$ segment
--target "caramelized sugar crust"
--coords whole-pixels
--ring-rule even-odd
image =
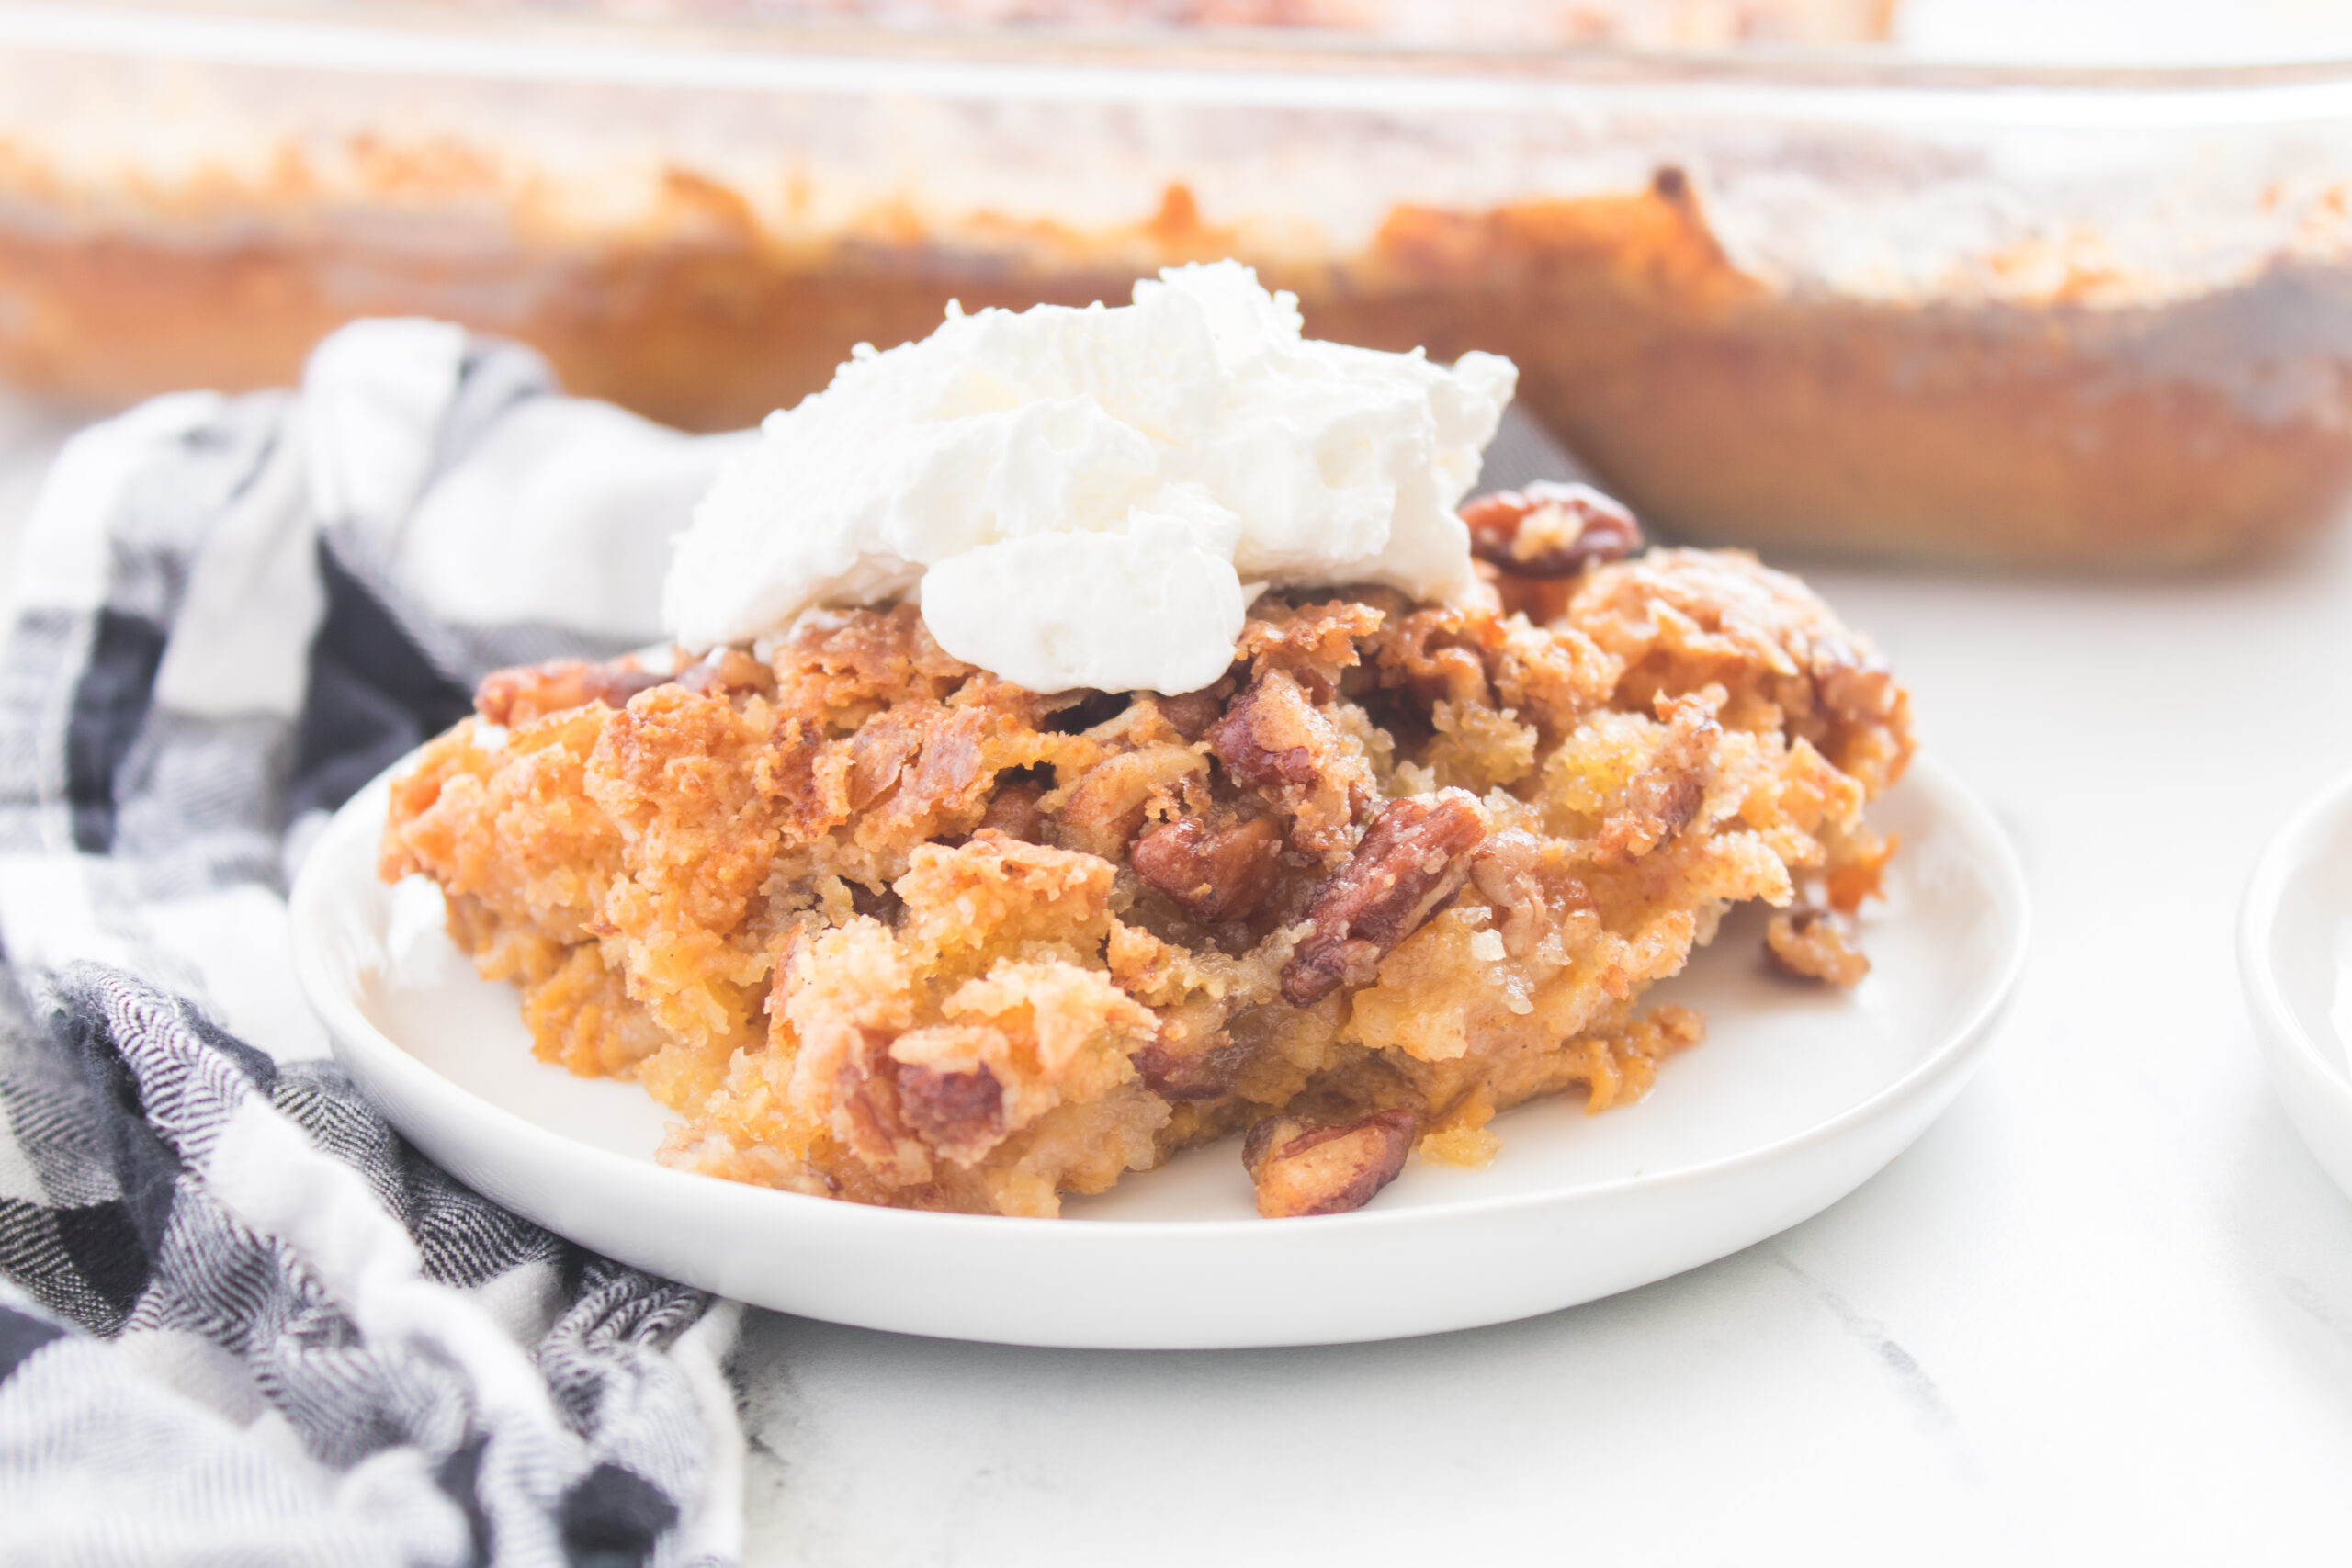
[[[1263,1213],[1333,1213],[1367,1201],[1417,1144],[1427,1156],[1478,1163],[1496,1146],[1486,1122],[1510,1104],[1581,1087],[1595,1111],[1646,1093],[1659,1059],[1701,1035],[1687,1009],[1636,1007],[1645,987],[1678,971],[1731,904],[1758,898],[1806,918],[1775,926],[1783,968],[1850,985],[1867,964],[1841,935],[1892,849],[1860,816],[1911,755],[1907,698],[1870,649],[1800,582],[1737,553],[1659,549],[1466,608],[1419,605],[1384,589],[1261,597],[1225,680],[1193,695],[1027,692],[948,657],[908,606],[814,617],[761,659],[729,649],[666,680],[618,665],[507,671],[395,787],[380,865],[387,879],[423,872],[446,891],[451,931],[486,976],[516,982],[537,1054],[583,1074],[634,1077],[686,1120],[662,1157],[709,1173],[876,1204],[1041,1215],[1188,1145],[1240,1130]]]

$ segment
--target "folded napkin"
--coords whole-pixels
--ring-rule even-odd
[[[438,323],[388,321],[347,327],[316,351],[299,393],[173,395],[80,434],[59,457],[26,529],[0,687],[0,1562],[683,1564],[731,1562],[740,1528],[740,1437],[722,1365],[735,1329],[731,1307],[576,1248],[461,1188],[402,1142],[337,1067],[292,978],[283,892],[318,822],[367,779],[465,711],[474,682],[493,666],[569,654],[604,655],[654,639],[666,545],[735,438],[686,438],[603,404],[560,397],[537,357]]]

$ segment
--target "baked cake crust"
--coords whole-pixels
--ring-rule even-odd
[[[946,656],[910,606],[820,614],[760,650],[722,649],[669,677],[625,662],[503,672],[393,789],[381,873],[428,875],[446,892],[451,933],[487,977],[516,982],[537,1054],[583,1075],[633,1077],[684,1118],[662,1157],[704,1172],[866,1203],[1041,1216],[1187,1146],[1238,1132],[1265,1214],[1333,1213],[1369,1200],[1418,1145],[1425,1156],[1478,1164],[1496,1147],[1489,1119],[1518,1102],[1581,1087],[1595,1111],[1645,1095],[1662,1057],[1700,1039],[1694,1013],[1639,1004],[1743,900],[1778,905],[1770,950],[1786,971],[1851,985],[1866,966],[1849,936],[1893,846],[1862,822],[1863,803],[1898,778],[1912,750],[1907,698],[1871,650],[1800,582],[1740,554],[1665,548],[1617,561],[1555,561],[1551,580],[1488,573],[1490,598],[1471,606],[1419,605],[1386,589],[1265,594],[1254,604],[1227,677],[1189,695],[1025,691]]]

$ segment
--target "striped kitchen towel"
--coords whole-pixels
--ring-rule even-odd
[[[493,666],[652,641],[668,542],[735,438],[686,438],[603,404],[560,396],[536,356],[435,322],[379,321],[348,327],[319,347],[298,392],[164,397],[83,433],[61,453],[29,521],[16,573],[0,707],[0,1562],[21,1563],[689,1564],[735,1558],[741,1443],[724,1370],[734,1311],[703,1295],[582,1251],[461,1188],[401,1141],[334,1065],[292,978],[283,892],[317,824],[359,784],[466,710],[474,681]]]

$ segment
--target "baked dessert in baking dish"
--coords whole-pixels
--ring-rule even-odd
[[[80,42],[0,7],[0,380],[103,406],[175,388],[283,386],[322,334],[358,316],[432,315],[535,345],[571,388],[694,429],[733,428],[821,389],[854,342],[890,345],[928,333],[951,298],[972,309],[1121,299],[1130,280],[1170,264],[1240,255],[1296,294],[1317,335],[1391,349],[1508,352],[1522,369],[1520,401],[1649,522],[1683,541],[2010,565],[2187,568],[2283,547],[2342,515],[2352,467],[2352,115],[2324,69],[2079,76],[1821,56],[1606,57],[1554,49],[1538,21],[1672,16],[1742,36],[1871,4],[1422,5],[1419,0],[791,0],[787,11],[1251,19],[1482,34],[1478,51],[1164,28],[1084,40],[1048,28],[956,31],[754,20],[777,7],[710,0],[741,25],[643,27],[566,5],[556,49],[511,7],[369,6],[345,0],[256,29],[230,17],[92,27]]]
[[[1129,307],[955,319],[926,343],[858,360],[722,478],[680,549],[670,589],[680,658],[504,671],[394,785],[382,870],[439,884],[453,935],[487,976],[516,982],[538,1054],[582,1074],[633,1077],[683,1118],[662,1157],[708,1173],[870,1203],[1038,1216],[1204,1141],[1235,1134],[1266,1215],[1331,1214],[1366,1202],[1409,1156],[1482,1161],[1500,1110],[1572,1089],[1598,1111],[1646,1094],[1660,1059],[1701,1038],[1695,1014],[1644,1000],[1741,901],[1777,905],[1769,948],[1789,972],[1850,985],[1866,970],[1849,924],[1893,849],[1861,815],[1911,755],[1907,698],[1872,651],[1799,581],[1739,553],[1640,548],[1631,516],[1584,487],[1542,487],[1456,507],[1510,388],[1507,363],[1455,366],[1301,341],[1295,310],[1230,266],[1173,271]]]

